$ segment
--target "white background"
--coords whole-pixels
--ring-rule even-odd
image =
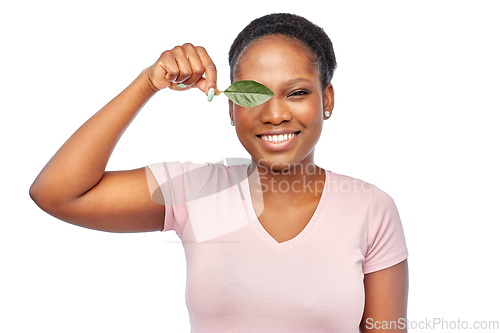
[[[500,222],[499,133],[500,20],[496,1],[256,1],[239,2],[231,1],[43,1],[4,1],[0,7],[1,60],[0,65],[2,179],[0,253],[0,332],[27,332],[189,332],[189,321],[184,298],[185,270],[183,249],[175,233],[113,234],[73,226],[43,213],[29,198],[28,188],[51,156],[79,126],[130,83],[145,68],[154,63],[162,51],[186,42],[205,46],[218,68],[219,89],[229,86],[227,52],[238,32],[253,19],[272,12],[298,13],[323,27],[332,39],[339,66],[333,80],[337,100],[332,117],[327,121],[315,154],[317,165],[373,183],[394,197],[402,219],[409,251],[410,285],[408,318],[414,322],[441,318],[448,321],[500,320],[497,242]],[[147,104],[122,138],[111,157],[107,170],[131,169],[162,161],[216,162],[225,157],[248,157],[231,128],[225,96],[215,97],[211,104],[200,91],[181,92],[161,91]]]

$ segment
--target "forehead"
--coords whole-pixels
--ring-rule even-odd
[[[307,73],[312,76],[318,77],[318,67],[316,62],[316,58],[302,42],[294,38],[278,35],[271,35],[261,37],[248,45],[242,53],[238,61],[237,69],[235,76],[239,79],[253,79],[248,76],[257,76],[267,74],[275,76],[279,73],[279,76],[299,75],[299,72],[302,76]]]

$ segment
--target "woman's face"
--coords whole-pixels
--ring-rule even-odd
[[[311,61],[315,57],[300,44],[286,37],[276,36],[267,36],[256,41],[241,55],[234,80],[254,80],[267,86],[275,93],[274,97],[265,103],[253,108],[245,108],[230,102],[230,113],[233,117],[238,137],[244,147],[250,154],[255,162],[270,169],[278,171],[288,169],[299,163],[307,164],[313,162],[314,148],[320,136],[324,117],[324,110],[332,111],[334,102],[333,89],[330,84],[322,91],[316,64]]]

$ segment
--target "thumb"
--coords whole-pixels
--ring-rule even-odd
[[[193,86],[199,89],[207,95],[207,100],[211,102],[216,92],[218,92],[215,82],[211,82],[210,83],[208,79],[201,77]]]

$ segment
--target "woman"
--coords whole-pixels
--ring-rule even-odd
[[[320,136],[323,122],[330,117],[334,104],[334,91],[330,82],[336,66],[335,56],[329,39],[322,29],[303,18],[288,14],[273,14],[254,20],[236,37],[229,54],[232,80],[254,80],[270,88],[276,95],[262,105],[246,109],[229,101],[229,115],[239,139],[252,158],[250,165],[195,164],[174,162],[157,164],[130,171],[104,172],[113,148],[127,127],[148,99],[161,89],[184,90],[196,88],[204,92],[210,100],[217,91],[215,66],[204,48],[186,44],[163,53],[154,65],[144,70],[131,85],[98,112],[73,134],[42,170],[30,189],[31,198],[45,211],[65,221],[92,229],[116,232],[135,232],[175,230],[183,242],[187,263],[187,302],[193,332],[365,332],[387,328],[404,332],[408,285],[406,245],[397,209],[389,196],[373,185],[325,170],[314,164],[314,148]]]

